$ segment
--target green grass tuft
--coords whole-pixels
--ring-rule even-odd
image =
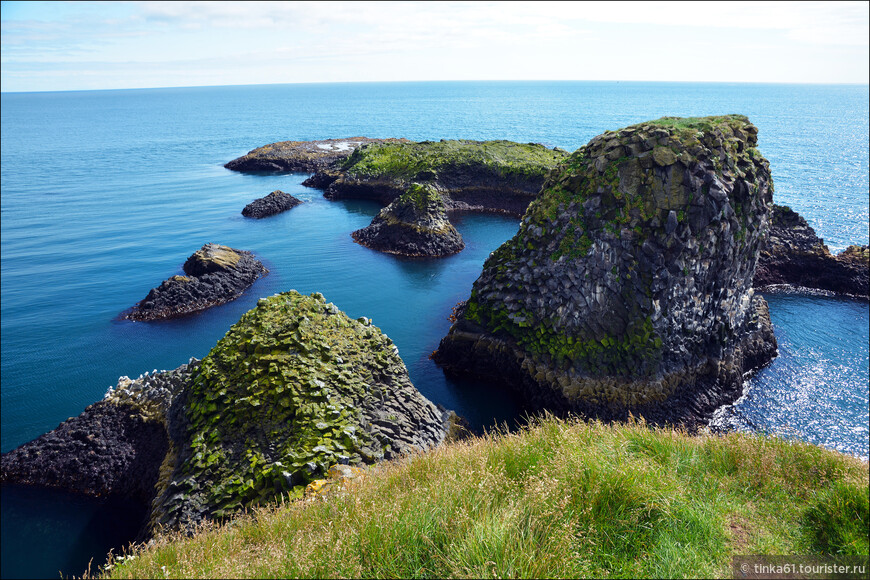
[[[754,553],[779,554],[867,553],[868,517],[868,464],[815,446],[741,434],[693,436],[636,423],[611,426],[545,418],[517,433],[494,433],[448,445],[398,461],[371,467],[368,476],[346,492],[255,510],[226,525],[204,529],[192,538],[165,535],[107,573],[114,578],[159,577],[417,577],[730,577],[731,556]]]

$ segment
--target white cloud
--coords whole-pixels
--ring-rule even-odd
[[[220,84],[373,80],[530,79],[696,80],[822,82],[867,82],[868,4],[863,2],[134,2],[126,3],[64,3],[63,17],[19,19],[10,17],[4,3],[2,49],[4,90],[26,90],[26,63],[57,64],[57,76],[63,67],[88,69],[81,82],[97,83],[101,66],[105,72],[104,87],[134,82],[120,67],[105,64],[139,63],[153,71],[147,82],[157,82],[160,63],[166,64],[166,86],[184,84],[183,66],[191,67],[190,81]],[[41,88],[51,81],[44,69],[32,75]],[[99,88],[66,85],[77,77],[73,71],[55,88]],[[750,66],[728,66],[727,58],[743,58]],[[263,77],[251,81],[257,70]]]

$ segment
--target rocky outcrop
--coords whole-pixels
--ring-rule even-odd
[[[450,374],[473,376],[520,390],[532,406],[573,411],[609,420],[641,415],[652,421],[695,425],[708,419],[716,408],[739,397],[744,373],[767,363],[777,351],[765,302],[751,287],[759,249],[768,229],[773,188],[768,163],[756,149],[757,129],[744,116],[731,116],[686,119],[666,118],[599,135],[577,151],[550,177],[524,217],[518,233],[490,256],[467,301],[454,312],[457,320],[432,357]]]
[[[336,162],[344,159],[360,146],[371,143],[394,142],[404,141],[404,139],[373,139],[365,137],[353,137],[344,139],[333,139],[310,141],[288,141],[272,143],[255,149],[242,156],[227,163],[223,166],[233,171],[259,173],[283,173],[288,172],[311,173],[328,167]]]
[[[146,297],[131,309],[121,314],[121,318],[139,321],[149,321],[173,318],[195,313],[213,306],[221,305],[236,299],[259,278],[267,274],[269,270],[249,252],[209,243],[189,257],[183,267],[186,276],[177,275],[166,280],[159,286],[152,289]]]
[[[277,214],[288,210],[302,203],[302,201],[289,194],[279,190],[275,190],[263,198],[259,198],[244,207],[241,213],[243,216],[255,218],[259,219]]]
[[[788,285],[868,298],[868,246],[851,246],[837,256],[832,255],[827,247],[803,217],[786,206],[774,206],[772,224],[768,241],[762,248],[753,284],[758,288],[767,288],[778,285]]]
[[[253,503],[275,499],[280,494],[301,495],[306,485],[336,463],[355,465],[388,459],[439,444],[447,435],[452,414],[426,400],[414,387],[393,343],[366,319],[352,320],[320,295],[303,296],[293,291],[260,300],[257,308],[247,313],[205,357],[187,395],[185,418],[177,420],[188,428],[169,432],[178,453],[170,480],[155,502],[155,522],[172,527],[185,526],[207,517],[221,517]]]
[[[537,144],[523,144],[507,141],[442,140],[437,142],[398,142],[374,144],[358,149],[344,161],[319,171],[302,185],[325,189],[327,199],[372,199],[387,205],[406,192],[411,183],[430,183],[442,193],[446,210],[466,210],[499,212],[520,216],[539,191],[549,171],[568,156],[567,152]]]
[[[174,371],[142,376],[134,382],[123,376],[115,389],[107,394],[106,398],[86,408],[79,416],[69,419],[50,432],[3,455],[2,460],[2,482],[57,487],[94,496],[118,495],[149,503],[153,497],[161,464],[169,449],[165,419],[166,411],[173,397],[188,380],[190,372],[198,363],[193,358],[190,365],[183,365]]]
[[[379,212],[368,227],[352,232],[353,239],[362,245],[383,252],[412,257],[439,257],[454,254],[462,250],[465,246],[461,236],[447,218],[442,197],[436,188],[429,184],[412,184],[405,193]]]
[[[55,486],[96,495],[112,493],[137,497],[151,502],[150,525],[186,529],[202,519],[226,517],[247,506],[284,496],[301,497],[307,484],[323,477],[334,464],[361,466],[439,445],[457,426],[454,414],[428,401],[415,389],[393,342],[367,319],[352,320],[317,293],[306,297],[293,291],[265,298],[234,325],[205,358],[170,372],[157,373],[132,381],[124,376],[103,400],[50,433],[2,456],[3,481]]]

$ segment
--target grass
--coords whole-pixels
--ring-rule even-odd
[[[868,464],[812,445],[738,434],[723,436],[690,436],[677,431],[648,428],[642,423],[612,426],[546,417],[520,432],[490,434],[446,445],[426,453],[371,468],[367,477],[343,493],[254,510],[225,525],[204,528],[191,538],[167,534],[106,572],[111,578],[242,577],[633,577],[730,577],[731,556],[745,554],[868,554]]]
[[[567,157],[567,152],[552,150],[538,144],[523,144],[507,141],[442,140],[438,142],[418,142],[373,144],[357,150],[343,162],[343,167],[351,178],[383,178],[407,181],[432,179],[436,177],[450,177],[453,173],[460,175],[469,170],[486,171],[505,178],[513,177],[543,179],[549,170]]]

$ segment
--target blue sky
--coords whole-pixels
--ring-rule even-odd
[[[312,82],[450,80],[606,80],[842,83],[868,83],[868,39],[870,3],[866,2],[247,2],[2,2],[1,91],[32,91]]]

